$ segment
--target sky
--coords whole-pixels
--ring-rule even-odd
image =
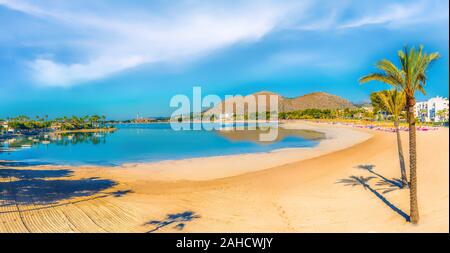
[[[100,114],[112,119],[133,118],[138,113],[142,116],[168,116],[176,109],[169,106],[171,97],[178,94],[192,95],[192,86],[201,86],[203,95],[216,94],[220,96],[240,94],[244,95],[263,90],[273,91],[287,97],[293,97],[316,91],[326,92],[341,96],[355,103],[367,102],[370,92],[390,88],[382,83],[357,84],[361,76],[376,71],[374,63],[386,57],[398,64],[397,51],[406,46],[424,46],[426,52],[440,52],[441,58],[430,67],[426,96],[418,95],[418,101],[439,95],[449,97],[449,4],[447,0],[431,0],[395,1],[391,0],[357,1],[344,0],[336,1],[309,0],[285,1],[225,1],[195,1],[191,0],[171,1],[157,0],[153,1],[83,0],[72,1],[58,0],[0,0],[0,119],[19,115],[56,117],[66,115]]]

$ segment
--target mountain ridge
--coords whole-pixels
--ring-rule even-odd
[[[233,114],[237,111],[246,111],[247,109],[246,103],[253,96],[266,96],[266,110],[269,110],[269,105],[270,95],[274,95],[278,97],[279,108],[278,108],[279,112],[286,112],[309,109],[328,109],[332,110],[339,109],[353,109],[357,107],[348,100],[336,95],[320,91],[306,94],[294,97],[285,97],[277,93],[265,90],[257,92],[241,97],[236,97],[223,101],[216,106],[205,111],[205,113],[210,114],[214,113],[218,114],[223,113],[232,113],[225,110],[228,103],[233,103]],[[241,108],[243,104],[245,108]]]

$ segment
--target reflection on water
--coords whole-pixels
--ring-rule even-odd
[[[262,145],[270,145],[281,141],[290,137],[298,137],[309,140],[315,140],[319,141],[325,138],[325,134],[311,130],[295,129],[288,129],[280,127],[274,122],[254,123],[248,123],[238,122],[234,123],[212,122],[213,123],[208,123],[209,129],[214,129],[217,134],[233,142],[250,142]],[[183,129],[195,129],[196,124],[198,128],[202,127],[205,128],[205,124],[188,122],[190,123],[176,123]],[[276,138],[272,141],[261,141],[261,136],[268,133],[272,129],[276,129],[277,133]]]
[[[15,151],[22,148],[30,148],[34,146],[45,145],[49,145],[49,144],[61,146],[73,145],[82,144],[88,144],[97,145],[106,143],[106,136],[110,133],[97,133],[79,132],[77,133],[59,133],[43,134],[35,136],[17,136],[4,140],[0,144],[0,150],[5,151]]]
[[[286,148],[313,147],[318,144],[320,140],[324,138],[324,134],[308,130],[298,130],[279,128],[276,140],[269,142],[259,142],[259,135],[268,131],[263,129],[247,130],[232,129],[234,125],[226,125],[219,131],[172,131],[170,124],[124,124],[115,126],[118,130],[112,133],[75,133],[53,134],[28,137],[16,137],[0,141],[0,146],[3,152],[0,151],[0,160],[17,161],[24,164],[48,163],[65,164],[75,164],[117,165],[129,162],[144,162],[224,155],[261,152],[267,152],[275,149]]]
[[[268,142],[266,141],[260,141],[260,136],[270,131],[267,129],[261,129],[259,128],[251,131],[247,130],[238,130],[238,129],[218,131],[218,134],[224,137],[229,140],[234,141],[246,141],[256,143],[262,145],[270,145],[281,141],[287,138],[292,137],[300,137],[309,140],[320,140],[325,138],[325,134],[318,132],[310,130],[303,130],[291,129],[279,128],[277,129],[278,133],[277,138],[273,141]]]

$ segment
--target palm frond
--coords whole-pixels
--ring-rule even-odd
[[[435,53],[431,53],[428,58],[430,61],[430,63],[440,58],[440,54],[437,52],[433,52]]]
[[[403,83],[404,79],[403,76],[402,71],[397,68],[392,62],[386,59],[383,59],[376,64],[377,68],[381,70],[385,73],[386,76],[388,76],[398,84],[399,84]]]
[[[435,52],[429,54],[425,53],[422,45],[418,48],[405,46],[402,50],[399,50],[397,54],[400,62],[400,68],[390,61],[385,59],[380,61],[375,65],[381,72],[366,75],[359,79],[359,83],[365,83],[371,81],[379,81],[391,85],[404,92],[404,96],[407,98],[414,98],[416,90],[426,95],[425,88],[427,81],[427,77],[426,72],[431,63],[432,63],[440,57],[439,53]]]
[[[389,90],[384,93],[378,93],[378,95],[385,107],[394,118],[394,120],[398,120],[399,117],[405,106],[406,101],[404,92],[403,91],[399,91],[396,89],[391,89],[393,90]]]
[[[393,86],[397,86],[398,85],[395,79],[391,77],[381,73],[373,73],[362,77],[359,79],[359,83],[363,84],[371,81],[378,81],[383,82],[389,84]]]

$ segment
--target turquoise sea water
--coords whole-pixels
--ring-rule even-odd
[[[145,162],[211,156],[261,152],[265,152],[281,148],[312,147],[318,144],[323,135],[319,133],[307,130],[289,130],[278,128],[279,134],[277,140],[270,142],[259,142],[257,137],[260,132],[254,130],[236,131],[175,131],[171,129],[170,124],[160,123],[162,124],[130,124],[116,125],[117,130],[113,133],[84,133],[57,135],[48,138],[40,137],[29,137],[6,141],[2,144],[3,150],[0,154],[0,160],[10,160],[33,163],[69,164],[74,165],[84,164],[107,165],[117,165],[129,162]]]

